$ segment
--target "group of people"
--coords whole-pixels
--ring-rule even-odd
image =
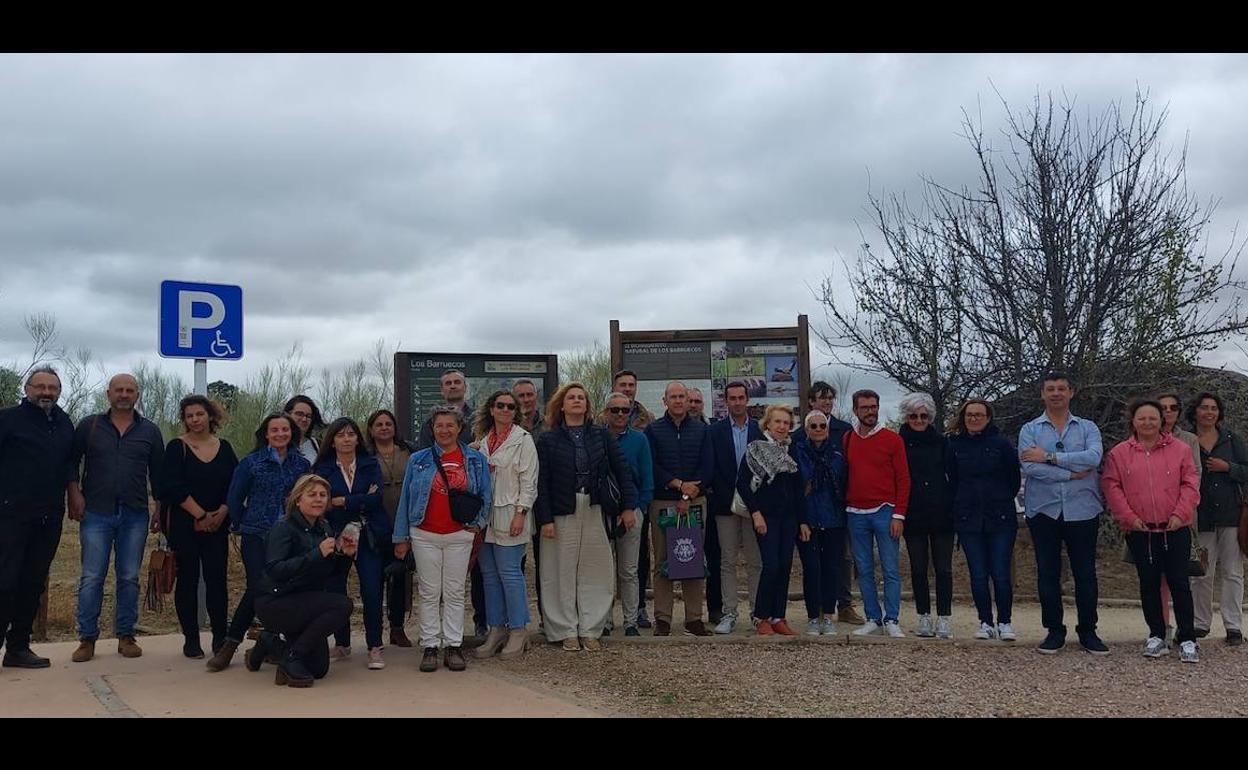
[[[953,551],[959,543],[966,556],[980,639],[1014,640],[1012,568],[1019,488],[1034,548],[1046,654],[1065,646],[1060,564],[1064,542],[1075,583],[1078,643],[1091,654],[1109,653],[1097,633],[1096,523],[1105,508],[1121,527],[1138,574],[1150,658],[1167,654],[1170,602],[1181,660],[1195,662],[1211,626],[1213,583],[1221,577],[1221,610],[1228,644],[1241,644],[1242,560],[1236,537],[1248,461],[1242,440],[1225,426],[1221,399],[1202,392],[1187,411],[1194,433],[1179,429],[1180,399],[1171,393],[1129,405],[1131,436],[1104,455],[1098,426],[1069,412],[1074,388],[1068,376],[1053,372],[1042,380],[1043,414],[1021,427],[1017,448],[994,425],[992,404],[977,398],[961,404],[947,432],[933,424],[937,407],[925,393],[903,397],[899,432],[880,423],[878,393],[861,389],[852,395],[853,426],[832,416],[837,392],[824,381],[812,384],[802,420],[787,404],[767,404],[760,420],[750,418],[748,386],[734,380],[723,388],[728,417],[708,424],[701,394],[672,381],[658,418],[636,399],[637,375],[621,370],[601,411],[581,383],[565,383],[541,408],[535,383],[521,379],[469,409],[462,372],[443,373],[442,396],[411,445],[399,438],[395,414],[382,408],[360,425],[347,416],[326,424],[313,400],[300,394],[260,422],[251,451],[241,457],[217,432],[227,415],[206,396],[190,395],[180,402],[181,434],[166,444],[158,427],[136,410],[140,390],[134,376],[117,374],[107,385],[108,410],[73,425],[58,405],[60,378],[45,366],[30,372],[21,404],[0,412],[0,631],[5,634],[4,666],[39,668],[50,664],[29,648],[33,620],[60,537],[63,511],[81,524],[82,572],[78,587],[76,663],[93,658],[110,557],[116,570],[115,630],[120,655],[137,658],[139,574],[149,530],[165,533],[177,558],[175,605],[188,658],[202,658],[198,601],[202,579],[211,633],[210,671],[224,670],[249,634],[257,640],[243,661],[253,671],[275,662],[277,683],[305,687],[352,654],[348,575],[355,568],[362,604],[367,668],[384,669],[383,616],[389,619],[389,645],[411,647],[404,628],[409,607],[417,607],[422,671],[465,670],[465,594],[471,581],[476,658],[521,656],[531,642],[525,568],[531,543],[543,637],[569,651],[596,651],[615,629],[616,603],[624,636],[672,634],[675,583],[681,583],[684,634],[730,634],[742,621],[738,563],[746,563],[750,625],[758,635],[796,635],[786,616],[794,550],[801,559],[807,635],[836,635],[838,622],[856,626],[852,634],[902,637],[900,542],[907,544],[919,636],[952,637]],[[227,564],[230,532],[237,533],[247,587],[228,617]],[[864,606],[859,615],[849,589],[854,570]],[[1189,581],[1190,564],[1201,557],[1205,575]],[[647,613],[647,584],[653,571],[653,623]]]

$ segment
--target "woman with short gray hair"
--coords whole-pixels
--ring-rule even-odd
[[[915,605],[919,618],[916,636],[952,638],[952,558],[955,541],[950,491],[946,471],[948,444],[943,434],[932,425],[936,412],[934,400],[927,393],[911,393],[902,398],[898,406],[904,421],[899,433],[904,442],[911,481],[910,501],[905,523],[904,537],[909,558]],[[928,579],[929,561],[935,571],[937,615],[934,623],[931,613],[931,595]]]

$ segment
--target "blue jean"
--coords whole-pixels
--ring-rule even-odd
[[[810,540],[805,542],[798,540],[797,547],[803,570],[803,592],[808,618],[813,619],[825,614],[830,615],[837,612],[837,601],[841,592],[839,583],[844,559],[845,527],[830,529],[812,528]]]
[[[1011,623],[1013,591],[1011,579],[1011,561],[1017,533],[1016,527],[992,532],[958,532],[958,538],[966,557],[974,602],[980,622],[994,625],[993,606],[993,594],[996,601],[998,623]],[[992,581],[992,594],[989,589],[990,577]]]
[[[366,545],[362,537],[361,542],[354,561],[347,561],[326,579],[325,591],[346,596],[348,576],[353,563],[356,570],[364,611],[366,645],[370,649],[382,646],[382,627],[383,559],[381,555]],[[350,647],[351,630],[349,621],[335,632],[335,644],[344,647]]]
[[[78,589],[77,622],[80,639],[96,640],[99,636],[99,616],[102,608],[104,584],[108,574],[110,554],[115,554],[116,588],[114,607],[114,631],[117,637],[132,635],[139,616],[139,577],[149,525],[148,512],[119,505],[114,513],[103,513],[87,510],[80,526],[81,557],[82,573]]]
[[[753,616],[761,620],[784,619],[786,614],[788,590],[798,526],[796,518],[790,511],[779,515],[764,515],[766,533],[758,537],[761,561],[761,569],[757,594],[754,599]]]
[[[237,606],[225,638],[236,643],[241,643],[255,617],[255,603],[266,562],[266,535],[243,533],[241,537],[241,554],[245,575],[245,591]]]
[[[859,586],[863,601],[866,618],[880,624],[884,622],[899,622],[901,587],[901,578],[899,564],[900,539],[893,539],[890,534],[893,506],[887,504],[874,514],[847,513],[853,555],[859,575]],[[884,610],[881,610],[876,585],[873,540],[878,551],[884,579]]]
[[[527,593],[522,564],[527,545],[503,546],[488,542],[483,544],[478,559],[484,581],[486,618],[488,626],[493,628],[505,625],[512,629],[526,628],[530,620],[527,603]]]

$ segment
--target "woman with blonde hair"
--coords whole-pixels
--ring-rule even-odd
[[[762,566],[753,612],[758,635],[777,634],[791,636],[796,634],[785,619],[789,582],[796,539],[810,541],[811,531],[807,518],[804,480],[792,447],[790,435],[795,421],[792,408],[783,404],[769,404],[760,422],[765,438],[748,443],[738,474],[736,490],[749,511],[759,542]]]
[[[541,530],[541,589],[545,636],[550,642],[562,642],[566,651],[601,650],[600,639],[614,601],[615,569],[608,531],[635,526],[636,493],[630,470],[621,450],[605,428],[593,424],[588,392],[582,384],[573,381],[560,387],[547,404],[547,429],[538,440],[538,493],[535,510]],[[611,515],[604,517],[604,504]]]
[[[307,474],[297,480],[286,501],[287,515],[272,526],[267,539],[264,573],[255,605],[257,614],[265,628],[255,646],[247,653],[247,669],[257,672],[266,657],[273,656],[279,660],[275,684],[296,687],[309,687],[329,670],[329,651],[327,638],[348,621],[352,610],[352,601],[342,594],[325,590],[326,579],[357,554],[358,539],[345,532],[339,540],[333,536],[324,517],[330,503],[330,483],[319,475]]]

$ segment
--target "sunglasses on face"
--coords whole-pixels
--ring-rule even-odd
[[[826,430],[828,427],[827,423],[812,423],[807,427],[811,430]]]
[[[606,410],[611,414],[616,415],[620,415],[627,414],[631,411],[629,407],[611,407]]]
[[[907,415],[907,419],[912,420],[917,420],[923,422],[930,420],[930,416],[924,413],[921,414],[911,414]]]
[[[499,409],[510,411],[516,411],[516,404],[508,402],[497,402],[494,404],[494,408]]]

